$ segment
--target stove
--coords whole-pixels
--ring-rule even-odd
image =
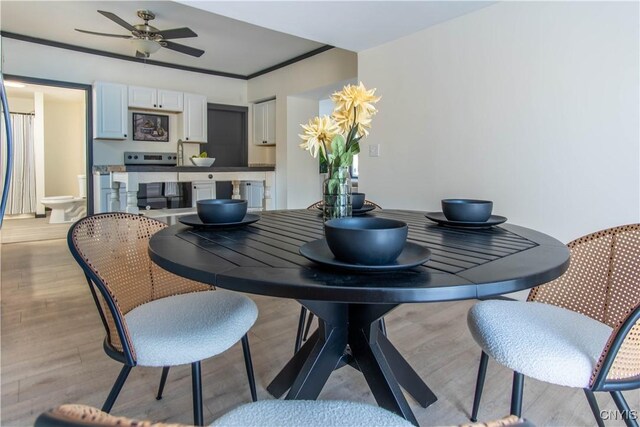
[[[172,166],[176,166],[177,162],[177,153],[161,152],[124,152],[124,165],[149,165]]]
[[[187,182],[155,182],[149,183],[139,184],[137,195],[138,203],[138,207],[142,209],[160,209],[183,208],[192,206],[191,197],[192,197],[191,184]],[[124,152],[124,165],[149,166],[158,166],[175,167],[177,163],[177,154],[169,152]]]

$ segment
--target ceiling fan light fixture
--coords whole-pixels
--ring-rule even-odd
[[[162,47],[157,41],[145,39],[133,39],[132,42],[136,50],[148,56],[149,55],[158,51]]]

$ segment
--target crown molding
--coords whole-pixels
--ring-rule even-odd
[[[249,80],[303,60],[333,48],[333,46],[326,45],[288,60],[248,75],[243,75],[202,68],[188,66],[147,59],[138,58],[120,54],[65,43],[4,31],[0,31],[0,36],[21,41],[90,54],[144,64],[157,66],[185,71],[224,77],[243,80]]]

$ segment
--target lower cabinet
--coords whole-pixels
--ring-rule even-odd
[[[207,199],[216,199],[215,181],[195,181],[191,183],[192,185],[192,206],[195,207],[197,201]]]
[[[100,184],[99,195],[99,206],[94,205],[94,213],[103,213],[112,211],[111,206],[111,192],[110,179],[109,175],[100,175],[99,184]],[[126,189],[122,185],[119,190],[119,197],[120,207],[119,211],[123,212],[126,211],[126,204],[127,200]]]
[[[240,198],[248,201],[248,209],[263,209],[264,187],[263,181],[242,181],[240,185]]]

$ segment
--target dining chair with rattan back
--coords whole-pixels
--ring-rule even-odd
[[[262,426],[295,427],[301,426],[312,427],[339,426],[358,427],[383,426],[392,427],[409,427],[413,425],[399,416],[381,408],[362,403],[346,401],[262,400],[263,401],[243,405],[230,411],[213,422],[212,427],[241,427]],[[35,422],[34,427],[108,427],[112,426],[127,427],[191,427],[183,424],[159,423],[110,415],[90,406],[75,404],[66,404],[54,408],[39,415]],[[534,427],[531,423],[514,416],[509,416],[498,420],[474,424],[465,424],[458,427]]]
[[[243,295],[225,290],[215,290],[210,286],[174,275],[153,263],[148,255],[148,242],[153,235],[167,226],[162,222],[139,215],[124,213],[105,213],[86,217],[75,223],[68,232],[68,246],[74,258],[82,268],[106,332],[103,348],[108,356],[124,365],[102,408],[106,412],[110,411],[133,366],[163,367],[157,398],[161,399],[170,366],[191,364],[194,420],[200,426],[203,422],[201,372],[200,361],[222,353],[241,340],[252,400],[256,400],[255,383],[247,334],[257,318],[257,307],[251,299]]]
[[[524,376],[559,385],[582,388],[598,425],[604,425],[594,392],[609,392],[628,426],[639,426],[621,391],[640,388],[640,224],[615,227],[593,233],[577,239],[568,244],[571,254],[570,267],[560,278],[531,290],[527,301],[481,301],[469,310],[468,321],[470,331],[482,350],[471,419],[476,420],[489,356],[514,371],[511,407],[511,414],[521,416]]]
[[[323,202],[322,201],[318,201],[314,203],[307,207],[308,210],[312,210],[321,209],[323,204]],[[379,205],[374,202],[365,199],[364,204],[364,206],[372,206],[376,208],[377,209],[382,209],[380,205]]]
[[[301,346],[307,340],[314,317],[314,314],[309,312],[306,307],[302,306],[300,312],[295,344],[294,345],[294,353],[297,353]],[[322,201],[318,201],[307,207],[307,210],[316,210],[322,208]],[[378,209],[382,209],[381,206],[369,200],[365,200],[364,206],[372,206]],[[383,318],[379,323],[382,330],[386,335],[386,326]]]

